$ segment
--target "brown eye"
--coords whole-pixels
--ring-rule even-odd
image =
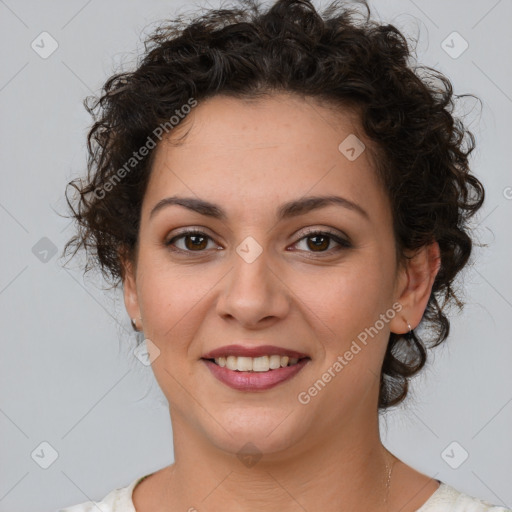
[[[308,241],[308,247],[315,251],[318,250],[317,249],[321,251],[326,249],[329,247],[331,238],[329,236],[321,235],[315,235],[306,237]]]
[[[305,249],[301,249],[307,252],[320,253],[329,253],[338,251],[344,249],[351,248],[352,244],[347,240],[342,238],[337,234],[331,232],[317,231],[308,233],[295,244],[298,245],[304,241],[305,241]],[[337,247],[329,248],[333,241]]]
[[[186,252],[201,252],[208,247],[208,241],[212,241],[210,237],[204,233],[199,231],[186,231],[166,242],[165,245],[170,247],[175,250]],[[181,248],[176,242],[183,242]]]
[[[202,249],[206,248],[207,244],[207,237],[206,237],[199,235],[193,234],[195,235],[188,235],[184,237],[185,241],[185,245],[188,249],[193,250],[198,249]]]

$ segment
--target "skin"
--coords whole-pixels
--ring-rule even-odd
[[[420,324],[440,262],[437,242],[419,250],[404,267],[397,263],[389,200],[375,172],[366,140],[353,113],[320,105],[313,99],[275,93],[265,99],[250,102],[218,95],[202,103],[158,146],[143,204],[136,261],[125,261],[124,296],[127,311],[151,342],[154,374],[169,403],[173,429],[175,463],[154,473],[135,488],[132,498],[137,511],[293,511],[416,510],[435,492],[439,483],[401,462],[381,444],[378,419],[378,378],[390,332],[404,333]],[[241,340],[250,345],[269,344],[305,352],[312,359],[295,377],[271,389],[257,392],[235,391],[214,378],[200,358],[209,350]],[[403,307],[306,406],[297,400],[298,393],[308,390],[366,328],[373,324],[397,302]],[[349,199],[367,212],[367,218],[353,209],[332,205],[281,222],[275,217],[278,205],[304,196],[337,195]],[[167,206],[150,218],[150,212],[160,200],[173,195],[205,199],[226,210],[227,220],[213,219],[178,205]],[[350,162],[337,148],[349,134],[356,134],[368,148],[355,160]],[[322,239],[321,249],[315,248],[315,235],[306,236],[305,229],[332,230],[351,242],[351,248],[340,247],[333,239]],[[257,241],[263,252],[249,264],[235,250],[248,235]],[[196,241],[184,237],[173,244],[191,255],[175,253],[165,243],[192,226],[210,237]],[[250,441],[263,457],[251,468],[243,464],[236,454]],[[393,467],[389,496],[386,489],[386,463]],[[189,131],[181,146],[166,143],[184,134]]]

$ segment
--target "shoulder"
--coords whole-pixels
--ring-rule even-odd
[[[512,510],[501,506],[497,506],[483,500],[478,499],[469,495],[462,493],[446,483],[442,482],[437,490],[430,498],[417,512],[512,512]]]
[[[136,479],[126,486],[125,487],[117,488],[108,493],[101,501],[90,501],[60,509],[56,512],[136,512],[132,499],[133,490],[137,484],[149,475],[145,475]]]

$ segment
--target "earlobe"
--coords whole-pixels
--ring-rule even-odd
[[[400,272],[400,285],[397,291],[398,295],[396,300],[401,303],[402,307],[400,314],[393,319],[390,324],[391,331],[398,334],[404,334],[415,328],[420,323],[429,300],[434,282],[440,268],[441,262],[439,245],[436,241],[430,244],[422,247],[414,253],[410,255]]]

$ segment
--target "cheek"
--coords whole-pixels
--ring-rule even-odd
[[[322,364],[328,367],[334,363],[338,357],[347,354],[346,359],[351,362],[343,369],[344,379],[359,379],[364,368],[370,369],[377,374],[385,350],[389,332],[389,320],[383,324],[380,319],[382,314],[388,313],[392,303],[391,289],[393,281],[392,260],[378,262],[372,253],[353,259],[350,264],[330,270],[324,274],[318,274],[316,280],[297,279],[297,283],[301,283],[300,288],[295,288],[297,293],[307,305],[309,310],[314,313],[311,318],[317,317],[315,331],[323,346],[325,360]],[[372,373],[368,372],[369,379]]]
[[[151,255],[148,250],[148,255],[140,257],[140,268],[144,269],[139,278],[138,289],[144,323],[148,330],[145,334],[157,344],[161,349],[176,348],[179,341],[185,339],[184,330],[200,322],[198,316],[203,301],[217,279],[209,273],[201,272],[192,265],[186,267],[173,265],[161,255]]]
[[[365,260],[361,261],[327,271],[312,281],[305,281],[298,278],[296,287],[297,295],[303,298],[315,313],[331,327],[336,327],[340,330],[345,331],[350,328],[365,328],[369,322],[373,323],[389,306],[390,292],[392,283],[389,272],[384,272],[384,266],[365,264]]]

